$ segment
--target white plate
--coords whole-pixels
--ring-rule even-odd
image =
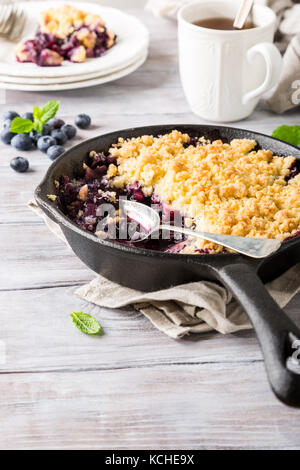
[[[128,67],[136,63],[139,59],[147,54],[147,48],[145,48],[142,53],[137,56],[131,61],[123,67],[119,67],[106,74],[102,74],[98,72],[95,72],[87,74],[77,75],[74,77],[70,76],[50,78],[17,77],[16,76],[0,74],[0,82],[20,84],[29,85],[52,85],[75,82],[79,81],[88,80],[95,78],[99,78],[102,76],[106,76],[112,73],[115,73]]]
[[[119,10],[108,7],[104,7],[91,3],[77,3],[67,2],[67,3],[85,11],[93,13],[102,16],[108,28],[117,34],[117,43],[100,58],[89,59],[83,63],[72,63],[68,61],[64,61],[61,67],[39,67],[35,64],[31,63],[17,63],[15,56],[15,44],[2,40],[0,42],[0,69],[2,75],[8,75],[20,77],[51,78],[84,75],[94,73],[101,75],[106,75],[125,67],[136,59],[148,47],[149,41],[149,34],[147,29],[138,19]],[[24,31],[24,38],[32,37],[37,28],[39,16],[42,11],[46,11],[50,7],[60,7],[62,2],[23,2],[19,4],[27,14],[27,18],[26,27]]]
[[[121,78],[133,72],[139,68],[145,61],[147,57],[147,53],[138,60],[138,61],[131,65],[117,72],[96,78],[92,79],[75,81],[69,83],[46,85],[31,85],[11,83],[4,82],[0,81],[0,89],[5,89],[23,91],[59,91],[75,89],[84,88],[98,85],[113,81]]]

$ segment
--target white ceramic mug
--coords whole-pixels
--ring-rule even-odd
[[[196,26],[193,22],[210,18],[223,17],[234,18],[241,1],[231,0],[208,0],[183,6],[178,13],[180,74],[184,91],[191,108],[194,113],[207,120],[219,122],[226,122],[239,120],[245,118],[251,114],[263,94],[272,88],[278,83],[282,66],[282,59],[279,51],[273,43],[276,21],[276,15],[271,9],[265,6],[256,4],[253,8],[253,20],[257,27],[238,31],[217,30]]]

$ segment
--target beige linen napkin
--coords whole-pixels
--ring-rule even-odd
[[[281,113],[300,105],[300,34],[294,37],[288,47],[284,56],[283,61],[284,65],[279,85],[272,93],[267,101],[270,107],[274,112]],[[300,26],[300,7],[299,10],[299,16],[298,20]]]
[[[121,308],[131,305],[146,316],[155,327],[169,336],[176,339],[190,333],[201,333],[215,330],[223,334],[227,334],[246,329],[251,328],[248,318],[238,303],[224,287],[212,282],[200,281],[173,287],[168,289],[149,293],[142,292],[123,287],[108,280],[101,276],[98,276],[88,284],[76,289],[75,295],[84,300],[102,307],[113,308]],[[267,285],[267,289],[280,306],[284,307],[300,289],[300,263],[279,278]],[[30,201],[29,206],[38,216],[42,217],[52,232],[60,239],[67,243],[59,226],[48,218],[41,210],[34,201]]]
[[[299,0],[256,0],[256,3],[266,5],[272,8],[276,13],[278,20],[277,33],[276,31],[275,42],[278,48],[284,53],[283,62],[283,70],[279,85],[269,95],[267,101],[271,109],[275,112],[280,113],[296,107],[300,104],[300,7]],[[192,0],[148,0],[146,8],[158,16],[165,16],[175,18],[178,10],[183,5],[190,2]]]

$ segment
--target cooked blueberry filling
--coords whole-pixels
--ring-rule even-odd
[[[119,200],[121,196],[156,208],[160,215],[161,223],[177,224],[182,223],[196,229],[196,222],[180,216],[181,212],[172,208],[171,204],[167,204],[156,194],[155,189],[150,195],[140,180],[121,186],[117,184],[117,178],[112,177],[119,169],[120,161],[112,151],[114,147],[107,153],[92,151],[85,162],[81,174],[74,174],[74,179],[66,175],[62,175],[56,183],[57,190],[56,203],[69,219],[84,230],[91,232],[98,236],[112,239],[118,242],[154,250],[165,251],[171,253],[190,253],[199,254],[222,253],[227,252],[221,247],[217,250],[209,245],[200,247],[196,245],[191,237],[185,238],[171,232],[166,238],[161,231],[158,239],[150,239],[138,242],[145,235],[145,231],[122,213],[119,207]],[[289,185],[294,178],[299,178],[300,170],[299,161],[293,159],[288,170],[282,173],[280,186]],[[188,145],[196,147],[206,144],[204,139],[191,138]],[[288,240],[300,235],[300,229],[293,230],[289,236],[283,236],[281,240]],[[113,213],[108,213],[102,210],[103,205],[108,205],[113,208]],[[259,158],[266,158],[270,161],[271,153],[264,154],[260,151]],[[287,216],[286,211],[282,210],[271,217]],[[278,164],[280,157],[275,157],[276,171],[279,175]],[[297,185],[296,192],[287,197],[296,198],[299,190]],[[289,220],[282,218],[282,224],[287,224]],[[269,207],[262,206],[268,214]],[[284,166],[289,160],[279,163]],[[241,200],[241,206],[246,203]],[[182,148],[187,148],[186,143]],[[244,145],[243,140],[240,145]],[[242,214],[242,218],[246,216]]]
[[[295,177],[300,173],[300,160],[295,160],[293,164],[291,165],[290,170],[290,174],[285,178],[286,182],[288,182]]]
[[[93,48],[87,49],[83,46],[75,33],[65,39],[56,38],[54,35],[37,32],[34,38],[26,41],[19,46],[16,57],[19,62],[32,62],[39,66],[60,66],[64,59],[73,62],[82,62],[86,60],[86,58],[95,58],[100,57],[112,46],[108,46],[111,40],[105,28],[104,31],[93,30],[96,36],[95,40],[95,44]],[[84,26],[79,31],[88,29],[90,31],[89,27]]]
[[[70,179],[68,175],[62,175],[56,183],[58,190],[58,194],[56,201],[63,212],[74,222],[80,227],[99,236],[112,238],[122,243],[129,245],[135,244],[148,232],[142,227],[137,227],[133,221],[124,216],[121,216],[119,206],[119,198],[122,196],[134,201],[153,206],[153,203],[161,212],[161,222],[167,221],[172,224],[174,219],[174,213],[163,207],[160,201],[153,195],[150,198],[145,196],[139,183],[137,182],[129,186],[127,190],[116,190],[111,187],[111,183],[106,177],[108,166],[115,161],[114,157],[109,154],[91,152],[92,157],[89,160],[88,165],[84,164],[83,175],[76,175],[74,179]],[[172,252],[177,239],[182,239],[180,234],[170,233],[170,239],[165,240],[161,239],[150,239],[139,243],[137,246],[155,250],[168,251]],[[103,214],[99,214],[98,209],[104,204],[108,204],[114,207],[115,211],[114,216]],[[115,237],[109,237],[109,225],[113,225],[116,228]]]

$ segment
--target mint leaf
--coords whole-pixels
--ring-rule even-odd
[[[300,126],[297,125],[291,126],[282,125],[275,129],[273,133],[272,132],[272,137],[274,137],[287,142],[291,144],[296,146],[300,146]]]
[[[41,111],[39,107],[38,106],[34,106],[33,109],[33,117],[34,121],[39,121],[41,118]]]
[[[38,119],[42,121],[44,125],[48,121],[55,116],[58,110],[60,102],[58,101],[50,101],[40,109],[40,115]]]
[[[74,323],[79,330],[88,335],[97,335],[99,334],[101,330],[101,326],[97,320],[95,318],[88,314],[86,314],[82,312],[74,312],[70,315]]]
[[[34,120],[34,129],[38,132],[36,133],[41,133],[45,124],[52,118],[55,116],[58,110],[60,102],[58,101],[50,101],[47,103],[41,108],[34,106],[33,114]]]
[[[34,106],[33,112],[34,122],[34,129],[38,134],[42,133],[43,128],[43,124],[41,120],[41,111],[39,107],[38,106]]]
[[[42,121],[37,119],[35,119],[34,122],[33,127],[34,125],[34,129],[38,134],[42,133],[42,132],[44,125]]]
[[[36,119],[40,119],[41,113],[41,111],[39,107],[38,106],[34,106],[33,113],[34,120]]]
[[[11,123],[10,131],[13,133],[19,134],[24,133],[28,133],[33,129],[34,125],[32,121],[28,119],[24,119],[20,117],[15,117]]]

